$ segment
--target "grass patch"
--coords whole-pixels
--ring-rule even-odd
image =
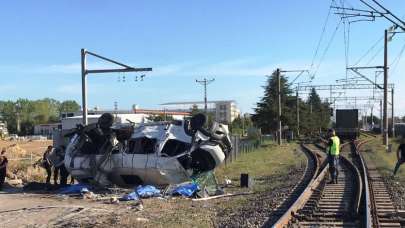
[[[392,144],[392,152],[386,152],[385,146],[382,143],[382,137],[380,136],[367,143],[363,146],[363,150],[365,155],[365,158],[373,161],[380,173],[385,176],[389,176],[392,175],[397,159],[396,153],[399,145],[398,140],[394,140],[390,139],[389,143]],[[402,181],[405,182],[405,165],[402,165],[395,176]]]
[[[252,152],[241,155],[237,160],[230,164],[223,165],[216,170],[215,173],[219,182],[223,181],[226,178],[231,179],[234,183],[239,181],[241,173],[248,173],[250,177],[255,180],[254,191],[263,191],[267,189],[266,187],[260,186],[263,179],[269,176],[287,174],[291,167],[305,165],[305,156],[301,152],[297,151],[298,145],[295,143],[284,144],[279,146],[273,142],[267,142],[258,149]]]

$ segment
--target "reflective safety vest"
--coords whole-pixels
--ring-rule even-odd
[[[339,155],[340,151],[340,139],[336,136],[334,136],[330,138],[332,141],[332,145],[330,146],[329,153],[332,155]]]

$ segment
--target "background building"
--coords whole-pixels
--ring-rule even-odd
[[[52,136],[54,130],[60,129],[61,125],[60,123],[52,123],[50,124],[43,124],[35,125],[34,128],[34,135],[51,136]]]
[[[226,123],[228,124],[232,122],[236,118],[240,116],[240,111],[237,107],[236,101],[232,100],[220,100],[216,101],[207,101],[207,112],[213,113],[215,117],[215,121],[222,123]],[[184,112],[189,112],[197,107],[200,111],[204,111],[204,101],[191,101],[189,102],[173,102],[161,104],[165,110],[171,111]]]

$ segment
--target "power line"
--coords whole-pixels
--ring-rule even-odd
[[[353,66],[355,66],[359,64],[374,48],[384,39],[384,35],[382,35],[363,55],[359,58]]]
[[[332,5],[334,1],[335,0],[332,0],[330,5],[328,13],[324,23],[323,26],[320,37],[318,41],[316,49],[312,59],[310,67],[310,71],[312,70],[315,60],[316,56],[318,55],[319,49],[324,37],[326,29],[326,27],[329,21],[330,16],[332,9]]]
[[[400,61],[405,50],[405,44],[404,44],[399,53],[399,54],[394,60],[391,64],[390,67],[393,65],[395,65],[390,69],[392,69],[391,73],[393,74],[395,73]]]
[[[381,49],[378,49],[374,56],[372,56],[368,62],[365,64],[368,65],[384,50],[384,46],[381,47],[379,48]]]
[[[329,41],[327,45],[319,62],[317,66],[315,71],[314,72],[313,76],[314,78],[317,73],[327,53],[334,39],[339,28],[342,23],[342,20],[339,20],[339,21]]]

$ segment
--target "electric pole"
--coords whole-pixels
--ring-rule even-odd
[[[297,123],[297,137],[299,137],[300,133],[300,123],[299,104],[300,104],[299,101],[299,90],[297,87],[296,96],[296,115],[297,121],[296,119]]]
[[[276,71],[277,76],[278,90],[277,88],[278,100],[278,144],[281,145],[282,143],[282,132],[281,115],[281,81],[280,77],[281,77],[280,73],[280,69],[278,67]]]
[[[392,111],[391,109],[392,113],[390,114],[392,114],[391,118],[393,119],[391,121],[392,125],[392,138],[395,138],[395,118],[394,113],[395,115],[394,110],[394,88],[392,88],[391,93],[391,103]]]
[[[214,81],[216,80],[214,79],[209,79],[209,80],[205,78],[202,80],[197,80],[196,78],[196,82],[204,86],[204,111],[206,115],[207,113],[207,85],[213,82]]]
[[[291,82],[290,84],[293,84],[302,74],[307,73],[309,74],[309,70],[280,70],[278,67],[276,71],[278,83],[278,92],[279,106],[278,104],[279,111],[279,115],[278,119],[279,123],[278,131],[279,137],[279,145],[281,145],[281,140],[282,142],[281,136],[282,132],[281,125],[281,89],[280,74],[283,73],[298,73],[295,77]],[[296,109],[297,125],[297,136],[299,136],[299,128],[300,124],[299,115],[299,90],[300,82],[298,82],[297,89],[296,97],[297,99]]]
[[[387,116],[388,90],[388,32],[387,28],[384,32],[384,70],[384,92],[383,111],[383,122],[384,128],[383,126],[384,131],[383,136],[383,143],[385,146],[387,150],[388,148],[388,120]]]
[[[383,128],[383,106],[382,102],[383,103],[381,99],[380,101],[380,126],[381,134],[382,136],[384,131]]]

